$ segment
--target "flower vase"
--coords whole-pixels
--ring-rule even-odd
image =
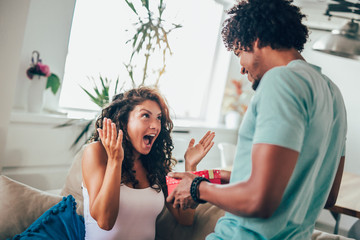
[[[32,79],[29,86],[28,93],[28,97],[27,102],[28,112],[36,113],[40,113],[42,111],[43,107],[44,95],[44,91],[46,86],[47,78],[43,76],[41,76],[35,75]]]

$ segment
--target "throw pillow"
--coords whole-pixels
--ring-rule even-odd
[[[85,235],[85,228],[84,221],[83,217],[76,213],[76,203],[74,198],[70,195],[62,198],[64,199],[48,210],[42,215],[27,229],[22,233],[14,237],[13,240],[17,240],[26,239],[28,240],[35,239],[39,240],[44,239],[66,239],[73,240],[84,239]]]
[[[23,231],[28,227],[48,209],[61,200],[61,196],[58,196],[41,191],[16,181],[0,174],[0,239],[6,239],[14,236],[14,235]]]
[[[60,193],[62,196],[66,196],[71,195],[75,198],[78,205],[77,212],[78,214],[83,216],[83,201],[82,188],[81,190],[82,184],[82,169],[81,165],[82,161],[82,156],[84,149],[86,145],[81,148],[81,149],[75,156],[72,164],[70,168],[64,185]]]

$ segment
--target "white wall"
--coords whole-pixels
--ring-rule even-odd
[[[32,51],[36,50],[40,52],[40,57],[43,61],[43,63],[47,64],[52,72],[59,76],[61,81],[62,81],[64,74],[64,69],[68,48],[68,44],[74,8],[75,4],[75,0],[31,0],[26,25],[25,34],[23,38],[23,44],[21,50],[21,59],[17,71],[18,76],[16,82],[17,85],[14,97],[14,109],[26,110],[27,88],[30,81],[26,76],[26,70],[30,67]],[[58,91],[57,95],[48,94],[45,104],[46,108],[56,109],[57,108],[60,91]]]
[[[0,2],[0,70],[1,74],[0,79],[0,155],[0,172],[2,167],[2,161],[5,148],[8,124],[9,122],[11,109],[13,101],[16,83],[18,66],[20,61],[21,47],[23,42],[26,20],[28,14],[29,0],[20,1],[2,0]]]
[[[30,114],[18,112],[12,112],[8,127],[7,142],[5,152],[2,163],[3,165],[2,173],[11,178],[42,190],[57,189],[62,187],[76,151],[80,148],[80,145],[75,148],[70,148],[73,142],[84,126],[85,121],[77,121],[77,124],[67,127],[61,128],[57,128],[57,126],[68,121],[66,117],[56,115],[34,114]],[[82,140],[83,144],[87,138],[83,138]]]
[[[204,136],[206,132],[210,130],[215,132],[214,145],[213,147],[199,164],[197,167],[197,170],[203,170],[208,169],[221,168],[221,155],[217,144],[224,142],[229,143],[236,144],[237,140],[237,129],[228,129],[223,125],[215,124],[205,124],[202,122],[197,123],[193,122],[183,123],[185,122],[175,122],[175,126],[172,135],[174,145],[174,149],[172,153],[174,157],[178,160],[184,160],[184,154],[192,137],[195,139],[196,143]],[[184,162],[178,162],[173,171],[185,171],[185,166]]]
[[[343,95],[347,111],[348,123],[347,143],[345,167],[345,171],[355,173],[360,175],[360,160],[359,162],[360,150],[359,146],[360,140],[360,108],[359,104],[360,100],[360,96],[358,92],[360,88],[360,61],[356,60],[348,59],[327,54],[318,52],[311,49],[314,42],[324,34],[329,32],[324,32],[311,30],[310,40],[306,46],[303,55],[307,61],[321,67],[324,74],[334,81],[340,89]]]
[[[55,125],[68,120],[57,116],[47,117],[40,115],[26,113],[25,104],[27,96],[27,84],[30,80],[26,78],[25,73],[30,64],[32,50],[39,50],[44,63],[50,66],[51,71],[56,73],[62,80],[75,0],[24,0],[20,1],[0,0],[0,48],[1,52],[0,59],[1,84],[0,93],[0,172],[36,187],[41,185],[43,189],[46,188],[61,187],[73,155],[69,148],[79,130],[79,125],[73,128],[54,129]],[[11,111],[13,104],[16,109],[24,110],[21,114]],[[53,100],[56,106],[56,97],[51,96],[46,100]],[[51,182],[51,178],[59,179],[55,183]]]

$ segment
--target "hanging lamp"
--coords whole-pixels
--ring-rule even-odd
[[[359,23],[355,22],[360,20],[354,16],[360,15],[360,0],[357,0],[357,3],[349,0],[334,0],[329,3],[325,15],[330,17],[328,18],[334,17],[348,19],[350,20],[347,23],[339,29],[332,30],[331,33],[326,34],[314,43],[313,49],[318,51],[334,55],[352,59],[360,60],[360,30]],[[343,13],[340,15],[333,15],[332,12]],[[343,14],[352,14],[351,18]]]
[[[332,32],[325,35],[315,42],[312,49],[322,52],[330,54],[347,58],[360,60],[360,29],[359,25],[353,19],[348,22],[342,27],[340,29],[332,30]]]

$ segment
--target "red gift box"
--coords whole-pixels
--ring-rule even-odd
[[[221,170],[204,170],[200,171],[190,172],[192,173],[202,177],[204,177],[210,180],[211,183],[220,184],[221,184],[220,171]],[[166,176],[166,182],[168,190],[168,195],[172,194],[171,193],[177,186],[181,180],[182,179],[178,179]]]

